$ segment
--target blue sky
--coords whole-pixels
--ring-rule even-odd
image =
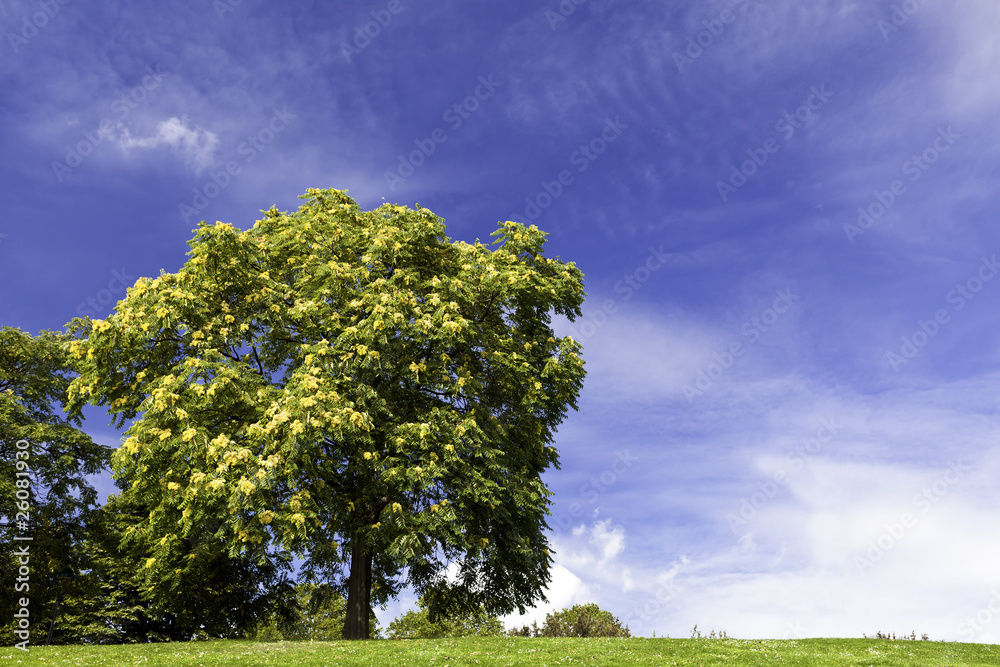
[[[588,373],[579,408],[557,432],[563,467],[545,476],[555,495],[553,525],[556,565],[548,609],[592,600],[620,616],[636,634],[688,636],[693,625],[742,637],[815,637],[915,631],[937,639],[1000,642],[998,393],[1000,388],[998,179],[1000,175],[1000,5],[990,0],[636,2],[632,0],[575,0],[481,4],[406,0],[266,3],[257,0],[147,4],[13,1],[0,8],[4,36],[0,64],[0,322],[32,332],[60,328],[75,314],[106,315],[136,277],[178,270],[197,221],[224,221],[246,229],[270,206],[292,211],[307,187],[347,189],[366,209],[385,202],[426,206],[445,219],[452,239],[486,239],[502,219],[529,220],[551,234],[547,249],[584,270],[588,297],[581,320],[556,325],[583,342]],[[96,409],[85,426],[96,439],[117,446],[118,435]],[[414,601],[406,596],[379,613],[386,622]]]

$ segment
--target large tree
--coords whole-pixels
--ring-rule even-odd
[[[542,256],[546,233],[510,221],[498,226],[493,248],[448,239],[442,220],[426,209],[387,205],[365,212],[341,190],[309,190],[299,211],[289,214],[271,208],[250,230],[240,231],[227,224],[199,225],[186,263],[179,271],[137,281],[107,320],[75,320],[79,340],[72,347],[82,373],[70,389],[75,407],[88,401],[107,406],[122,422],[134,420],[113,460],[115,475],[124,485],[123,500],[151,508],[125,537],[151,552],[143,567],[152,589],[191,585],[203,552],[189,547],[188,535],[221,518],[214,534],[238,553],[266,561],[289,550],[305,559],[307,573],[326,576],[347,598],[344,638],[367,638],[371,603],[383,604],[409,582],[424,599],[433,615],[484,608],[495,615],[525,609],[543,596],[552,563],[544,530],[550,495],[540,473],[559,462],[552,442],[554,430],[575,403],[585,375],[578,342],[553,336],[551,313],[578,318],[583,297],[582,273],[573,264]]]

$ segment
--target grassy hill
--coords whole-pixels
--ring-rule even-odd
[[[82,646],[33,647],[28,653],[8,647],[0,648],[0,658],[5,664],[61,666],[96,665],[111,667],[149,666],[190,667],[322,666],[343,665],[394,667],[398,665],[466,665],[482,667],[492,665],[639,665],[643,666],[712,665],[769,666],[773,665],[943,667],[1000,666],[1000,646],[933,642],[854,639],[768,640],[704,639],[586,639],[468,638],[464,639],[349,642],[284,642],[214,641],[168,644],[90,647]]]

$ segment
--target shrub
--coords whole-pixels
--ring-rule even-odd
[[[540,637],[604,637],[627,638],[631,636],[628,626],[623,626],[617,617],[593,603],[587,603],[547,614],[544,625],[539,629],[535,623],[532,628],[524,626],[520,629],[512,629],[508,634],[512,636]]]

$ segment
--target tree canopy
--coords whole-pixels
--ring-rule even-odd
[[[124,535],[126,544],[147,554],[142,568],[150,596],[188,584],[215,551],[189,536],[212,527],[213,544],[226,543],[231,554],[270,564],[299,554],[309,574],[322,573],[347,599],[344,638],[367,638],[370,604],[383,604],[408,583],[426,600],[431,615],[483,608],[497,615],[525,609],[543,596],[552,562],[544,532],[550,494],[540,474],[559,460],[552,442],[555,428],[575,403],[585,375],[578,342],[553,335],[551,314],[579,317],[583,295],[582,273],[573,264],[542,256],[547,233],[513,222],[499,224],[494,248],[447,239],[443,221],[427,209],[385,205],[367,212],[341,190],[308,190],[297,213],[270,210],[246,232],[227,224],[199,224],[186,264],[176,272],[138,280],[107,320],[75,319],[72,352],[81,372],[70,388],[71,405],[105,404],[121,425],[132,422],[111,463],[126,504],[149,508]]]

